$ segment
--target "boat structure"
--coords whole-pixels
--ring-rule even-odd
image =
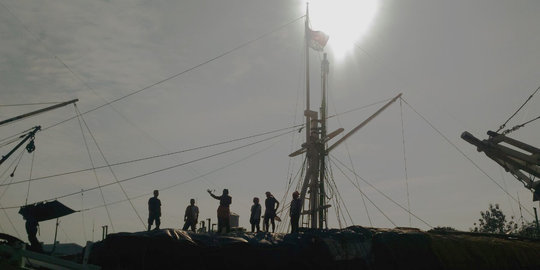
[[[303,18],[305,69],[305,106],[302,113],[302,123],[288,128],[232,140],[119,162],[108,159],[87,122],[86,114],[129,96],[133,93],[107,102],[102,106],[81,113],[77,107],[78,98],[0,121],[0,129],[15,122],[70,105],[74,106],[76,115],[55,125],[77,119],[91,165],[91,169],[82,169],[40,177],[32,177],[32,166],[29,179],[0,184],[3,193],[13,184],[26,184],[28,189],[24,205],[0,206],[3,211],[16,210],[24,222],[28,240],[0,232],[0,269],[182,269],[186,268],[209,269],[469,269],[540,269],[540,240],[516,235],[467,232],[433,226],[411,210],[407,186],[407,205],[398,202],[363,179],[353,170],[356,181],[348,179],[363,201],[367,214],[366,198],[394,227],[380,228],[372,225],[368,214],[370,226],[354,224],[334,176],[334,170],[347,167],[331,155],[361,130],[369,127],[392,106],[407,104],[402,93],[398,92],[375,105],[379,106],[374,112],[351,128],[330,128],[329,121],[337,115],[330,115],[328,93],[330,61],[324,49],[329,37],[322,32],[311,30],[309,8]],[[112,167],[151,160],[243,140],[279,133],[301,134],[302,142],[292,142],[291,151],[281,155],[301,164],[297,174],[289,177],[277,214],[277,232],[266,230],[250,232],[239,224],[239,214],[231,212],[229,221],[232,228],[230,232],[217,231],[211,219],[199,219],[198,229],[192,231],[166,227],[150,229],[153,221],[146,221],[146,214],[140,214],[133,200],[148,197],[149,193],[138,196],[129,196],[125,186],[131,181],[232,152],[269,139],[263,139],[207,156],[120,178]],[[475,146],[519,181],[533,193],[533,201],[540,201],[540,149],[507,136],[514,130],[488,132],[489,139],[481,140],[464,131],[460,137]],[[62,244],[57,241],[61,219],[80,213],[85,225],[84,213],[96,209],[104,210],[101,214],[107,217],[101,226],[101,239],[94,239],[95,224],[92,224],[92,236],[85,246]],[[57,177],[71,176],[78,173],[87,173],[95,177],[97,185],[43,200],[28,201],[31,182]],[[38,147],[36,137],[49,127],[35,126],[0,142],[11,147],[1,156],[0,165],[5,165],[13,177],[24,153],[32,154]],[[359,178],[409,217],[409,226],[399,226],[366,195],[359,186]],[[129,205],[142,225],[140,230],[120,231],[115,229],[110,208],[122,203]],[[55,221],[54,241],[49,245],[45,245],[37,240],[38,222]],[[296,191],[301,205],[298,231],[291,232],[290,196]],[[162,191],[201,179],[215,170],[168,186],[161,186],[154,191],[155,198]],[[103,187],[117,187],[125,198],[113,201],[106,201]],[[95,192],[101,197],[91,202],[98,206],[84,207],[84,194]],[[310,71],[313,50],[319,53],[320,72]],[[320,89],[320,101],[316,110],[312,105],[313,88]],[[67,205],[63,199],[80,195],[81,205]],[[312,87],[310,78],[315,73],[320,76],[320,86]],[[174,223],[186,221],[185,216],[174,216]],[[412,219],[429,230],[412,227]],[[83,228],[79,233],[86,236],[87,228]],[[134,93],[141,92],[158,84],[154,84]],[[173,206],[176,212],[182,212],[181,207]],[[182,72],[168,78],[176,78],[186,72]],[[403,138],[403,155],[405,160],[405,142]],[[140,172],[135,164],[131,169]],[[237,192],[248,192],[239,187]],[[94,148],[90,147],[88,142],[94,142]],[[404,138],[402,115],[401,130]],[[163,198],[163,208],[168,205]]]

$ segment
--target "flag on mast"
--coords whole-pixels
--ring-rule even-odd
[[[329,39],[328,35],[321,31],[314,31],[312,30],[308,27],[306,27],[306,32],[308,39],[308,46],[313,49],[317,51],[323,51],[323,50],[327,43]]]

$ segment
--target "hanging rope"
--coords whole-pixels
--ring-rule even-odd
[[[10,169],[12,165],[16,163],[12,172],[9,176],[9,178],[5,177],[7,178],[3,182],[7,181],[7,179],[10,179],[10,183],[13,179],[14,174],[21,160],[24,153],[24,150],[22,150],[19,154],[19,156],[15,159],[13,161],[3,174],[3,175]],[[2,198],[7,191],[9,187],[9,182],[8,184],[0,196],[0,200]]]
[[[17,165],[15,167],[18,165],[24,152],[22,149],[18,157],[14,159],[11,163],[2,174],[0,178],[4,177],[6,174],[17,161]],[[21,237],[8,214],[6,209],[3,209],[3,212],[7,219],[10,225],[19,239]],[[2,198],[7,191],[9,187],[8,185],[4,190],[0,196],[0,200]],[[7,181],[7,179],[14,179],[10,176],[6,176],[5,180],[3,182]],[[2,207],[1,203],[0,207]]]
[[[402,136],[403,156],[404,164],[405,182],[406,186],[407,204],[409,212],[410,213],[411,209],[410,206],[410,197],[409,193],[408,176],[406,153],[405,134],[404,129],[403,110],[402,101],[400,98],[400,103],[401,127]],[[412,226],[411,215],[409,214],[409,226],[413,227]]]
[[[34,163],[35,151],[33,151],[32,154],[30,170],[29,179],[33,178],[32,177],[33,165]],[[27,205],[30,192],[30,181],[28,181],[27,192],[25,201],[25,205]]]
[[[413,108],[407,101],[402,98],[401,98],[406,105],[407,105],[436,132],[449,144],[472,164],[490,180],[495,184],[504,192],[516,202],[518,201],[509,193],[494,179],[469,157],[451,141],[440,131],[430,122],[422,115]],[[531,215],[533,217],[535,216],[528,210],[526,208],[525,211]]]
[[[540,87],[538,87],[528,98],[511,116],[502,124],[496,132],[498,133],[501,130],[505,128],[507,123],[525,106],[532,98],[540,89]]]
[[[74,103],[74,107],[77,114],[77,118],[80,126],[81,132],[86,150],[93,170],[92,170],[96,181],[98,185],[101,197],[105,207],[109,221],[110,224],[113,232],[114,232],[114,225],[111,217],[109,208],[107,206],[106,200],[105,200],[102,188],[101,189],[101,184],[97,175],[95,168],[94,162],[89,148],[81,121],[82,116],[79,114],[79,110],[77,108],[75,104]],[[81,193],[83,193],[83,190],[81,190]]]
[[[81,119],[85,126],[99,152],[101,156],[107,165],[116,182],[122,191],[124,195],[130,204],[133,210],[139,219],[142,225],[144,231],[145,227],[146,229],[146,224],[143,220],[133,204],[134,203],[130,200],[128,195],[121,183],[118,180],[118,178],[116,174],[110,165],[102,150],[90,129],[85,120],[81,114]],[[75,110],[76,109],[78,114],[80,115],[80,111],[78,109],[76,105],[75,106]]]
[[[392,98],[377,102],[355,109],[347,111],[343,113],[333,115],[338,117],[337,120],[340,127],[343,127],[343,125],[339,116],[340,116],[346,113],[366,108],[385,102],[388,102]],[[366,215],[368,218],[369,223],[372,228],[373,226],[372,219],[371,219],[363,193],[361,193],[361,197]],[[347,141],[344,142],[345,146],[351,168],[356,172],[355,168]],[[358,187],[359,185],[360,187],[358,178],[356,173],[354,174]],[[331,99],[334,105],[333,107],[336,108],[335,103],[333,99]]]
[[[85,222],[84,211],[80,211],[82,219],[83,234],[84,236],[85,242],[89,241],[88,240],[86,229]],[[81,209],[84,209],[84,193],[82,189],[81,190]]]
[[[340,166],[337,165],[334,161],[335,158],[331,161],[345,177],[347,179],[348,179],[355,188],[366,197],[371,204],[385,217],[393,226],[397,227],[396,223],[393,222],[386,213],[376,205],[360,188],[360,187],[356,185],[348,175],[342,170]],[[345,165],[338,160],[341,164],[343,166],[346,168],[347,168]]]
[[[417,219],[426,225],[431,228],[433,228],[430,224],[425,221],[410,211],[409,211],[404,207],[400,204],[398,203],[390,197],[378,189],[369,182],[363,178],[359,176],[360,179],[367,184],[376,191],[387,199],[406,212],[410,214]],[[351,172],[354,173],[351,169],[347,168],[340,160],[336,159],[340,164],[346,168]]]

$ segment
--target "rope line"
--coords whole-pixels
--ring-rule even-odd
[[[6,177],[4,181],[1,182],[4,183],[9,179],[11,179],[9,182],[13,181],[13,177],[12,176],[20,162],[23,154],[24,154],[24,150],[21,150],[18,157],[14,159],[13,160],[11,163],[2,174],[2,177],[8,172],[15,163],[16,161],[17,163],[14,168],[13,171],[9,177],[10,178]],[[0,199],[2,199],[6,193],[9,188],[9,184],[8,184],[0,196]]]
[[[162,188],[158,189],[160,191],[168,190],[181,185],[189,183],[212,174],[216,172],[237,164],[248,159],[269,149],[273,147],[275,143],[259,151],[250,154],[243,158],[225,165],[200,175],[184,181]],[[128,199],[133,200],[152,195],[152,191],[147,193],[141,194]],[[105,207],[105,203],[104,205],[100,205],[79,210],[82,212],[91,210],[103,207]],[[107,203],[108,206],[115,204],[121,203],[127,201],[127,199],[122,199],[124,200],[120,200],[113,202]]]
[[[341,163],[345,168],[348,168],[344,165],[338,160],[334,158],[331,161],[345,177],[345,178],[349,180],[354,187],[358,189],[359,192],[363,194],[372,205],[388,220],[389,220],[392,225],[396,227],[397,227],[396,223],[395,223],[386,215],[382,209],[381,209],[362,191],[359,186],[356,185],[349,176],[345,174],[345,173],[341,168],[339,165],[334,162],[334,159]]]
[[[341,113],[336,114],[335,116],[338,116],[337,119],[339,126],[343,128],[343,125],[339,116],[349,112],[356,111],[362,109],[382,103],[391,100],[391,99],[392,98],[377,102],[354,109]],[[361,197],[365,212],[366,212],[370,226],[373,227],[372,219],[371,218],[363,193],[361,193]],[[344,142],[345,147],[349,160],[352,169],[356,172],[356,170],[354,164],[347,141]],[[357,184],[359,183],[358,177],[354,173]],[[333,105],[334,103],[334,108],[336,108],[334,99],[332,99]]]
[[[231,152],[251,146],[266,141],[279,137],[283,136],[292,132],[295,132],[295,130],[286,132],[267,138],[244,145],[236,147],[223,151],[210,155],[189,161],[181,163],[146,173],[131,177],[126,178],[118,181],[119,182],[124,182],[129,181],[150,175],[161,172],[169,170],[189,164],[204,160],[211,158]],[[97,186],[79,191],[66,194],[49,199],[51,200],[64,198],[79,194],[82,192],[90,191],[109,186],[116,184],[116,183],[109,183]],[[12,206],[8,207],[0,208],[1,209],[11,209],[21,207],[19,206]]]
[[[82,116],[81,117],[80,113],[75,104],[74,105],[77,116],[78,122],[80,126],[81,132],[83,139],[92,168],[93,174],[98,185],[98,186],[102,186],[99,180],[99,178],[96,171],[94,162],[88,145],[81,120]],[[110,224],[113,232],[114,232],[114,225],[112,221],[112,217],[111,217],[109,208],[106,206],[106,211],[108,218]],[[102,188],[100,187],[99,189],[102,201],[103,201],[104,205],[106,205],[106,202]],[[81,195],[83,192],[83,190],[81,190]]]
[[[540,87],[538,87],[527,99],[510,117],[501,125],[497,131],[498,132],[506,127],[506,124],[522,109],[532,98],[540,89]]]
[[[30,180],[32,177],[33,166],[34,166],[35,151],[32,152],[31,163],[29,177]],[[25,205],[27,205],[28,200],[30,192],[30,181],[28,181],[27,192],[25,201]]]
[[[201,67],[207,64],[223,57],[245,47],[274,33],[279,31],[284,28],[296,22],[304,17],[303,15],[285,24],[278,27],[255,38],[241,44],[225,52],[180,72],[165,78],[157,82],[151,84],[128,94],[112,100],[82,113],[83,115],[97,110],[101,108],[129,97],[154,87],[155,86],[176,78]],[[50,126],[46,127],[42,129],[43,131],[61,124],[71,120],[76,117],[71,117]]]
[[[504,131],[501,133],[505,135],[517,130],[522,127],[523,127],[528,124],[536,120],[540,119],[540,116],[538,116],[522,124],[517,125],[511,128]]]
[[[85,120],[81,115],[81,119],[89,133],[101,156],[107,165],[116,182],[129,202],[131,206],[141,223],[144,229],[146,228],[146,224],[145,223],[136,209],[131,200],[129,200],[129,197],[121,183],[118,182],[118,178],[116,174],[110,165],[102,150],[90,129]],[[74,104],[78,114],[80,115],[80,112],[75,104]]]
[[[373,185],[362,177],[358,176],[361,180],[367,184],[376,191],[390,201],[400,208],[414,217],[426,225],[431,228],[433,228],[430,224],[425,221],[398,203],[390,197],[378,189]],[[341,165],[348,169],[351,173],[355,173],[343,163],[338,159],[334,157]]]
[[[432,124],[422,115],[413,108],[407,101],[402,98],[401,98],[405,104],[406,104],[420,117],[435,131],[448,143],[457,151],[470,162],[481,172],[490,180],[494,183],[504,192],[517,203],[518,201],[508,192],[494,179],[469,157],[460,149],[452,142],[440,131]],[[535,216],[528,210],[526,208],[525,211],[531,215],[533,217]]]
[[[300,124],[298,125],[279,129],[244,137],[216,143],[177,151],[168,153],[151,156],[122,162],[114,163],[110,164],[110,166],[116,166],[128,164],[166,156],[188,152],[212,147],[216,146],[235,142],[254,138],[275,133],[282,131],[291,129],[295,129],[304,125]],[[28,180],[24,180],[11,183],[10,185],[21,184],[30,181],[36,181],[56,177],[72,174],[84,172],[96,169],[100,169],[109,167],[105,165],[103,166],[98,166],[94,168],[90,168],[72,171],[51,175],[39,177]],[[0,184],[0,187],[7,186],[4,184]]]
[[[408,175],[407,162],[406,153],[405,134],[404,127],[403,110],[402,101],[400,98],[400,108],[401,124],[402,140],[403,156],[404,164],[405,182],[406,186],[407,204],[409,212],[410,212],[411,208],[410,207],[410,197],[409,192]],[[409,226],[411,226],[412,228],[411,216],[409,213]]]

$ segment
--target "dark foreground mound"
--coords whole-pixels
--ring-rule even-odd
[[[540,269],[540,242],[526,239],[510,239],[503,236],[490,236],[465,233],[428,233],[413,229],[402,229],[384,230],[355,226],[339,230],[305,230],[297,234],[243,233],[233,233],[226,235],[195,233],[172,229],[166,229],[147,232],[110,234],[104,241],[96,243],[92,249],[89,262],[105,269],[278,269],[288,269],[292,267],[299,269]]]

